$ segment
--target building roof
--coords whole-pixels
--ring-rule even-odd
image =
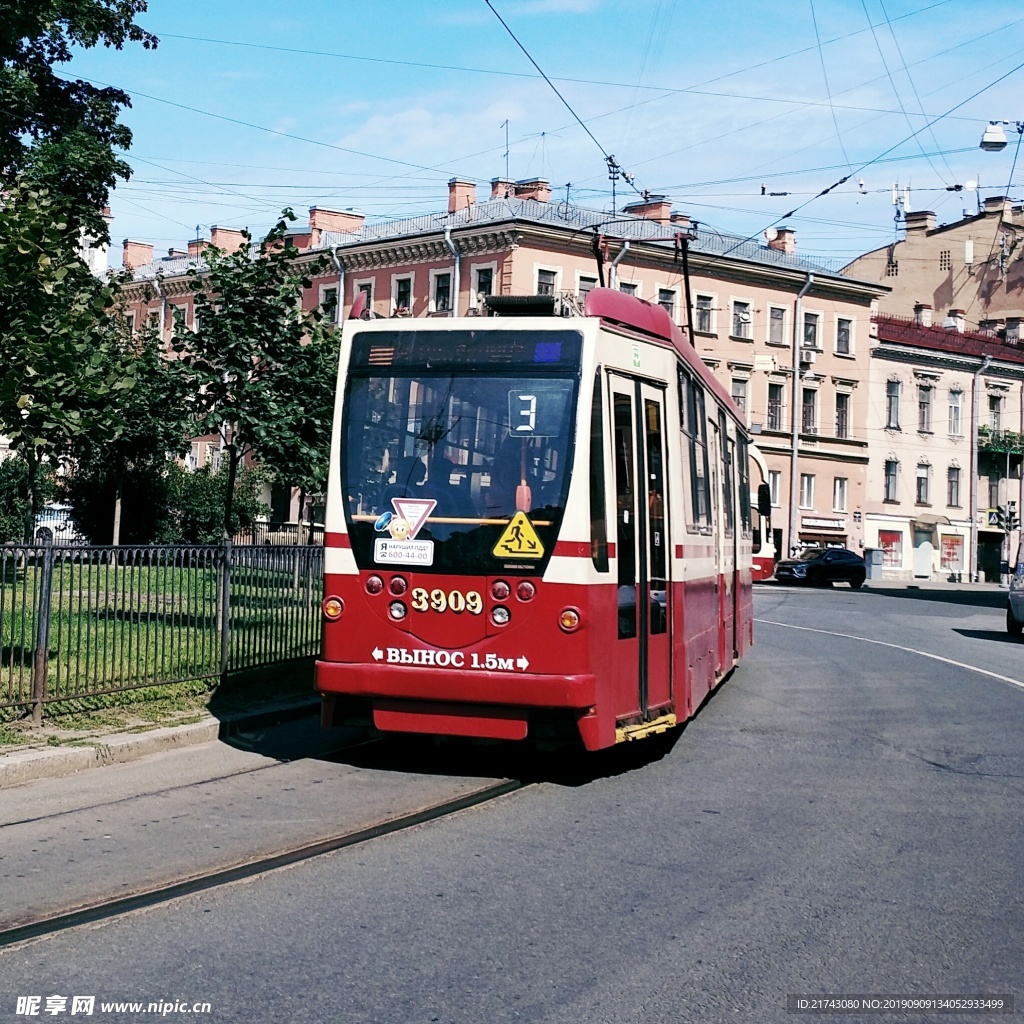
[[[1024,364],[1024,346],[992,332],[948,330],[940,326],[925,326],[910,318],[886,314],[875,314],[872,318],[877,328],[877,338],[882,342],[908,345],[963,356],[982,358],[987,355],[1004,362]]]

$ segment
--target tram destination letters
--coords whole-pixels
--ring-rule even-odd
[[[992,1014],[1014,1014],[1014,996],[1004,994],[945,995],[879,994],[827,994],[788,994],[787,999],[787,1012],[814,1014],[961,1014],[965,1013]]]

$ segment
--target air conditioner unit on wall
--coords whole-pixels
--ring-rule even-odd
[[[804,348],[799,351],[799,358],[801,363],[812,364],[815,362],[817,353],[815,349]]]

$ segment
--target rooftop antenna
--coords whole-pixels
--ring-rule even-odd
[[[900,221],[905,219],[905,214],[911,212],[910,191],[910,187],[909,183],[905,186],[901,188],[899,182],[895,181],[892,186],[891,195],[891,200],[892,204],[895,208],[894,217],[894,230],[898,234]]]
[[[507,117],[502,126],[505,130],[505,145],[506,147],[504,156],[505,158],[505,180],[509,181],[509,121]]]

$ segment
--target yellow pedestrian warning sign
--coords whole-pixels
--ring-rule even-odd
[[[496,558],[541,558],[544,554],[544,548],[531,523],[522,511],[517,511],[491,552]]]

